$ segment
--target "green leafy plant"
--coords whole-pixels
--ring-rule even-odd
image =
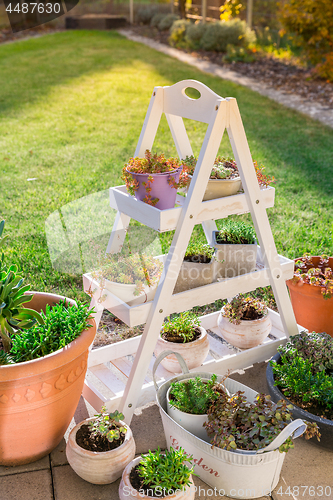
[[[216,234],[216,243],[221,244],[221,243],[238,244],[256,244],[256,234],[254,228],[250,225],[244,222],[240,221],[226,220],[228,221],[223,222],[223,226]]]
[[[200,321],[198,317],[193,313],[187,311],[180,314],[173,317],[174,318],[169,317],[167,321],[163,325],[161,331],[161,336],[167,340],[175,342],[180,341],[185,343],[190,342],[195,338],[195,334],[197,329],[200,325]]]
[[[138,467],[138,473],[142,480],[142,484],[145,485],[148,490],[152,489],[156,496],[160,496],[163,491],[167,493],[171,490],[175,490],[183,489],[191,484],[190,477],[193,472],[193,467],[189,468],[184,462],[187,462],[190,466],[194,457],[187,455],[182,447],[175,451],[171,446],[169,451],[167,449],[162,453],[159,447],[155,452],[149,451],[147,455],[143,455]]]
[[[143,201],[154,206],[159,200],[156,198],[152,200],[150,193],[152,189],[151,185],[154,181],[152,174],[167,173],[174,173],[181,168],[181,170],[178,183],[171,174],[167,183],[175,189],[178,189],[187,185],[189,180],[187,168],[187,165],[181,162],[176,158],[172,158],[166,159],[163,154],[153,154],[148,150],[146,150],[144,158],[134,157],[136,158],[130,158],[123,168],[122,177],[126,185],[127,190],[132,196],[139,187],[139,182],[134,178],[132,174],[149,174],[147,183],[141,183],[145,186],[146,196]]]
[[[26,295],[26,292],[30,290],[30,285],[23,285],[24,280],[21,276],[17,275],[18,269],[16,265],[7,266],[5,262],[4,253],[2,253],[0,263],[0,334],[4,351],[8,354],[12,341],[12,337],[22,330],[32,327],[37,321],[43,324],[43,319],[39,313],[32,309],[26,308],[22,305],[32,300],[33,295]],[[9,235],[2,237],[5,222],[3,219],[0,224],[0,249]],[[9,358],[2,355],[2,361],[9,360]]]
[[[292,336],[286,344],[277,348],[282,358],[279,363],[273,360],[270,361],[275,379],[275,385],[279,386],[285,396],[289,398],[299,406],[321,416],[328,418],[333,418],[333,338],[325,333],[318,333],[314,332],[310,333],[303,332],[295,336]]]
[[[222,392],[219,397],[211,406],[208,411],[208,419],[204,425],[208,434],[211,438],[211,444],[220,448],[228,450],[233,450],[237,449],[246,450],[257,450],[265,447],[271,443],[278,435],[291,421],[291,412],[292,406],[281,400],[276,405],[271,401],[270,396],[263,394],[259,394],[254,403],[248,402],[242,391],[238,391],[231,397]],[[290,436],[279,448],[279,452],[286,452],[294,446]],[[308,438],[315,434],[319,437],[319,433],[316,424],[309,424],[308,428],[305,435]]]
[[[99,262],[99,270],[92,272],[92,277],[98,281],[102,289],[104,289],[106,280],[118,283],[129,284],[135,284],[136,286],[134,293],[137,296],[144,292],[144,286],[153,287],[159,280],[162,272],[163,266],[162,262],[150,255],[139,253],[135,253],[125,256],[114,254],[108,254]]]
[[[242,294],[238,294],[228,303],[224,307],[223,312],[223,316],[227,317],[230,323],[237,324],[244,320],[254,320],[262,318],[267,315],[267,307],[265,303],[258,299],[250,296],[246,296],[246,297]]]
[[[329,264],[329,257],[326,255],[321,255],[318,263],[315,265],[313,261],[313,257],[308,254],[304,254],[302,258],[296,259],[295,266],[296,268],[292,282],[296,284],[308,284],[316,287],[320,287],[321,292],[324,299],[329,299],[333,297],[333,270],[332,265]]]
[[[14,336],[12,340],[12,346],[9,353],[14,362],[17,363],[39,358],[54,352],[64,347],[74,340],[86,329],[92,326],[88,321],[92,311],[88,309],[89,305],[80,304],[76,306],[67,306],[66,301],[62,301],[52,307],[46,305],[46,312],[41,312],[42,324],[36,324],[32,327]]]
[[[102,406],[101,413],[95,415],[94,420],[90,421],[89,424],[90,435],[94,437],[99,437],[106,438],[110,442],[120,439],[121,435],[126,433],[126,428],[118,425],[119,421],[124,419],[124,415],[117,410],[112,413],[108,413],[106,407]]]
[[[205,414],[212,403],[218,396],[217,376],[213,374],[210,380],[203,381],[199,376],[192,379],[188,379],[184,381],[172,382],[170,387],[171,387],[169,394],[170,398],[170,404],[181,411],[188,413],[201,415]]]
[[[214,248],[207,244],[197,239],[189,242],[184,256],[184,260],[190,262],[194,262],[209,263],[213,256],[214,252]]]

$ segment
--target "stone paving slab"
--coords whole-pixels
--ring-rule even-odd
[[[39,471],[35,471],[4,476],[0,478],[0,500],[54,500],[51,474],[50,470],[41,470]],[[71,500],[68,496],[66,500]]]
[[[12,467],[0,466],[0,477],[5,476],[22,473],[35,471],[49,469],[50,465],[49,457],[48,455],[35,462],[29,464]],[[0,495],[0,500],[3,500],[1,494]],[[1,478],[0,480],[0,486],[1,484]]]
[[[318,103],[310,101],[297,95],[273,89],[268,85],[257,80],[240,74],[236,72],[205,60],[160,43],[152,39],[141,36],[135,35],[129,30],[118,30],[119,33],[131,40],[148,46],[153,49],[175,58],[196,68],[202,71],[247,87],[289,108],[294,109],[315,119],[330,127],[333,127],[333,110]]]

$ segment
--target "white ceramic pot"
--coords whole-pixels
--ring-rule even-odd
[[[246,274],[256,270],[257,252],[257,243],[251,244],[220,244],[216,242],[216,235],[219,231],[213,231],[213,245],[215,249],[215,274],[217,278],[232,278],[236,276]]]
[[[209,263],[205,263],[191,262],[183,261],[181,267],[173,293],[179,293],[191,289],[203,286],[209,284],[213,282],[214,278],[215,262],[213,257]]]
[[[203,201],[225,197],[233,195],[237,193],[241,188],[242,183],[240,177],[237,177],[232,179],[209,179],[205,193],[203,199]]]
[[[133,459],[135,455],[135,444],[131,429],[125,423],[120,420],[119,425],[124,426],[127,430],[123,444],[113,450],[102,452],[95,452],[84,449],[77,444],[76,439],[76,435],[79,429],[82,425],[87,424],[95,418],[89,418],[76,425],[70,432],[66,448],[66,454],[68,462],[75,472],[83,479],[94,484],[108,484],[114,482],[121,476],[124,469]]]
[[[255,320],[241,320],[240,324],[231,323],[223,314],[225,308],[223,307],[218,318],[218,326],[223,337],[226,341],[235,346],[242,349],[246,349],[254,347],[262,343],[271,331],[272,326],[270,317],[268,313],[262,318]]]
[[[183,343],[168,342],[159,336],[154,352],[156,358],[162,351],[171,350],[182,355],[189,369],[201,366],[208,354],[209,350],[209,341],[207,333],[205,329],[200,326],[201,334],[199,338],[191,342]],[[170,354],[161,361],[162,366],[171,373],[180,373],[181,369],[179,364],[175,355]]]
[[[176,408],[170,404],[169,394],[171,387],[167,391],[167,413],[174,421],[180,425],[189,432],[199,438],[206,442],[210,442],[207,432],[203,425],[208,419],[208,415],[206,414],[199,415],[186,413]],[[208,382],[209,379],[202,379]]]
[[[127,466],[123,472],[121,481],[119,487],[119,496],[120,500],[139,500],[152,499],[156,500],[157,497],[148,496],[133,488],[133,487],[130,481],[130,473],[133,468],[142,460],[141,456],[137,457],[129,464]],[[190,476],[191,484],[184,489],[186,490],[178,490],[174,493],[163,497],[167,500],[194,500],[195,496],[195,488],[192,480],[192,476]]]

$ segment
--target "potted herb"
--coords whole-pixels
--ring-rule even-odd
[[[147,254],[135,253],[125,256],[114,254],[107,254],[99,264],[99,270],[90,273],[90,277],[98,282],[102,294],[104,289],[108,290],[129,305],[133,305],[145,302],[153,299],[162,271],[163,265],[161,261]]]
[[[86,305],[76,305],[74,301],[58,295],[34,292],[25,296],[31,285],[23,285],[23,278],[17,276],[16,266],[6,266],[3,254],[0,263],[0,288],[3,300],[0,310],[1,338],[0,355],[0,424],[1,432],[0,465],[18,465],[32,462],[41,458],[49,453],[59,444],[74,414],[82,392],[87,365],[88,351],[96,332],[95,323]],[[21,308],[28,300],[30,309]],[[0,237],[4,228],[2,222]],[[56,414],[56,418],[49,417]]]
[[[258,299],[250,296],[246,296],[239,294],[233,298],[230,302],[223,307],[218,318],[218,326],[224,339],[233,345],[242,349],[251,348],[261,344],[270,332],[272,325],[266,304]]]
[[[318,426],[322,435],[319,446],[329,449],[333,448],[333,338],[325,333],[309,333],[303,332],[297,335],[292,336],[286,344],[278,348],[279,353],[273,357],[267,368],[267,379],[269,390],[273,400],[284,399],[291,406],[293,418],[302,418],[308,421],[315,422]]]
[[[175,450],[171,446],[169,450],[162,452],[159,448],[153,452],[149,450],[148,454],[137,457],[125,468],[119,488],[119,496],[120,500],[137,500],[138,498],[147,499],[154,497],[172,498],[172,500],[180,500],[185,497],[190,500],[193,500],[195,496],[195,489],[191,475],[194,467],[189,467],[192,462],[192,457],[187,454],[182,448]]]
[[[194,378],[172,382],[167,393],[167,411],[171,418],[187,430],[202,440],[207,441],[207,434],[203,425],[207,418],[207,413],[209,408],[215,399],[217,399],[219,393],[218,390],[217,377],[214,373],[209,380],[198,376]]]
[[[214,249],[206,243],[199,240],[191,241],[190,242],[186,250],[177,281],[174,289],[174,293],[177,293],[209,284],[213,282],[215,268]]]
[[[136,158],[130,158],[123,168],[122,178],[125,182],[127,191],[138,199],[161,210],[173,208],[176,200],[177,189],[187,186],[188,181],[187,166],[175,158],[166,159],[163,154],[158,155],[146,150],[144,158],[134,157]]]
[[[214,162],[204,196],[203,201],[229,196],[233,195],[240,191],[242,186],[237,165],[234,159],[229,157],[217,156]],[[260,187],[267,188],[271,183],[275,181],[274,177],[267,176],[264,172],[266,168],[262,165],[259,166],[257,162],[253,162]],[[197,157],[191,156],[185,158],[183,161],[187,166],[189,177],[191,180],[197,161]]]
[[[200,326],[200,320],[193,314],[188,311],[168,318],[163,325],[154,352],[156,357],[163,351],[168,349],[180,353],[186,362],[190,369],[200,366],[206,358],[209,351],[209,342],[206,330]],[[161,361],[162,366],[167,370],[173,373],[179,373],[181,370],[175,354],[171,354]]]
[[[333,258],[326,255],[318,256],[311,256],[307,253],[303,257],[295,259],[295,269],[293,278],[287,281],[287,285],[289,289],[291,300],[297,323],[310,331],[325,332],[333,337]]]
[[[253,402],[249,401],[241,390],[230,396],[225,393],[221,393],[220,395],[209,408],[207,421],[204,425],[211,440],[212,445],[228,451],[256,451],[264,449],[270,446],[273,441],[278,437],[286,426],[291,423],[292,417],[290,409],[285,401],[281,400],[274,404],[270,396],[263,394],[258,394]],[[294,447],[291,437],[289,436],[277,447],[280,453],[283,453]],[[304,432],[307,439],[319,434],[316,425],[309,424]]]
[[[257,247],[256,235],[253,226],[241,221],[227,220],[219,231],[213,231],[213,245],[215,249],[216,267],[216,274],[217,278],[230,278],[251,272],[256,269]]]
[[[125,416],[117,411],[112,413],[108,413],[104,405],[100,413],[77,424],[71,431],[69,435],[66,450],[67,459],[72,468],[80,477],[89,482],[95,484],[109,484],[120,478],[124,469],[135,457],[135,442],[130,428],[122,420]]]

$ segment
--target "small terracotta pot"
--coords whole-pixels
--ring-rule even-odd
[[[241,349],[246,349],[254,347],[262,343],[271,331],[272,326],[269,314],[267,314],[262,318],[255,320],[241,320],[241,324],[234,324],[230,322],[228,318],[224,316],[224,307],[223,307],[218,318],[218,326],[224,339],[232,345]]]
[[[8,465],[13,466],[29,463],[38,460],[52,451],[60,442],[74,414],[82,392],[87,366],[88,350],[94,339],[96,331],[95,321],[90,319],[92,327],[82,332],[80,336],[62,349],[41,358],[17,364],[0,366],[0,465]],[[35,296],[26,306],[39,311],[45,308],[47,304],[52,305],[64,299],[74,305],[74,302],[62,296],[44,293],[32,292]]]
[[[79,446],[76,441],[76,435],[81,426],[87,424],[95,418],[89,418],[76,425],[70,432],[66,448],[66,454],[68,462],[76,473],[83,479],[93,484],[109,484],[121,477],[123,471],[127,464],[131,462],[135,456],[135,444],[131,429],[125,423],[120,420],[119,424],[127,429],[124,442],[121,446],[112,450],[104,452],[95,452],[87,450]]]
[[[159,336],[154,352],[156,358],[163,350],[171,350],[180,354],[184,359],[189,369],[192,369],[201,365],[208,355],[209,349],[209,341],[207,333],[205,329],[200,326],[201,334],[198,339],[191,342],[183,343],[168,342]],[[181,373],[181,368],[175,355],[169,355],[160,362],[164,368],[172,373]]]
[[[130,481],[130,472],[142,459],[141,455],[129,463],[123,472],[121,481],[119,487],[119,496],[120,500],[141,500],[156,499],[157,497],[148,496],[133,488],[133,487]],[[178,490],[174,493],[163,497],[167,500],[194,500],[195,496],[195,488],[192,479],[190,475],[191,485],[186,487],[185,490]]]
[[[170,172],[150,174],[142,173],[136,173],[128,171],[139,184],[138,188],[135,192],[135,198],[138,200],[143,201],[148,194],[150,195],[152,199],[158,198],[158,202],[153,206],[161,210],[173,208],[176,200],[177,190],[168,183],[169,179],[174,178],[176,183],[179,182],[179,178],[182,168],[181,166],[177,169]],[[146,186],[142,183],[149,184],[148,176],[152,176],[153,180],[150,184],[151,191],[147,193]]]
[[[313,331],[320,333],[325,332],[333,337],[333,298],[328,299],[324,299],[322,295],[320,286],[312,285],[299,282],[295,284],[291,279],[286,282],[289,289],[292,305],[297,323],[312,332]],[[318,264],[320,257],[312,257],[315,268]],[[333,268],[333,256],[329,260],[329,267]],[[295,259],[296,263],[299,259]]]

